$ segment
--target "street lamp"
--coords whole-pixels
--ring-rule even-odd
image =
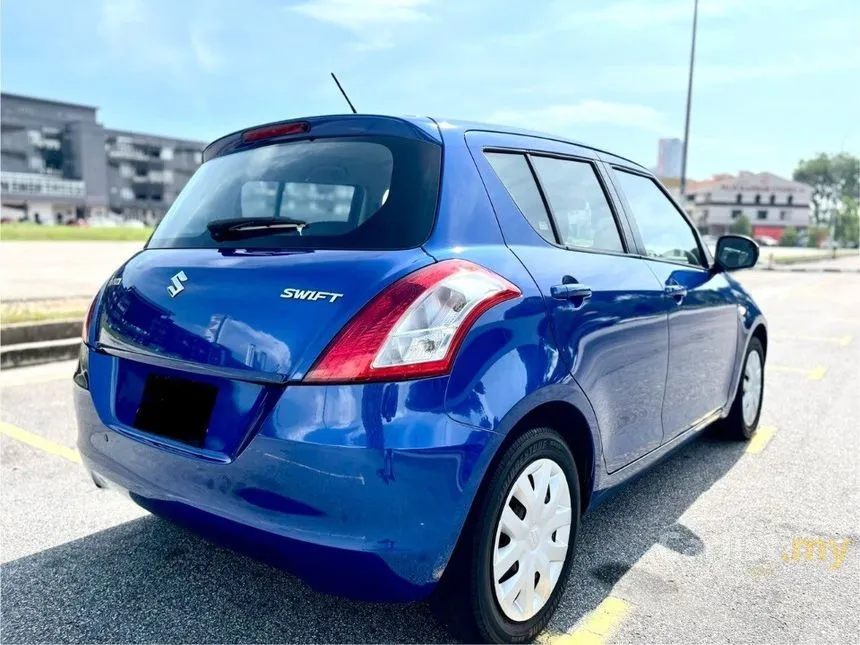
[[[681,172],[680,183],[680,194],[686,208],[686,175],[690,118],[695,54],[697,23],[698,0],[694,0],[694,7],[692,33],[688,82],[686,102],[686,109],[684,133],[682,148]]]

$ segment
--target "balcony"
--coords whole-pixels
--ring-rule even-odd
[[[50,175],[31,173],[1,172],[0,177],[0,188],[4,196],[11,195],[24,196],[42,198],[84,198],[86,194],[84,181],[65,179]]]

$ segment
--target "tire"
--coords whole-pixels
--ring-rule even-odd
[[[548,428],[535,428],[526,432],[505,450],[482,490],[441,582],[430,601],[436,614],[458,637],[467,642],[521,643],[532,641],[544,628],[556,610],[570,571],[580,519],[580,494],[577,468],[569,448],[557,432]],[[499,579],[503,583],[497,586],[497,570],[504,566],[517,553],[515,563]],[[537,572],[530,596],[526,582],[530,577],[523,574],[527,570]],[[545,480],[547,492],[539,502],[538,491]],[[503,606],[498,596],[510,588]],[[508,513],[502,518],[505,509],[516,514],[520,524]],[[519,502],[520,497],[528,500],[530,508]],[[520,538],[511,537],[516,530]],[[527,599],[534,600],[529,609]],[[507,520],[515,531],[509,531]]]
[[[721,428],[723,435],[730,439],[741,441],[749,441],[757,430],[760,417],[764,390],[764,368],[765,360],[763,348],[758,338],[754,337],[750,339],[742,367],[741,377],[735,398],[728,416],[722,421]],[[757,360],[759,367],[759,392],[754,417],[750,411],[745,416],[744,407],[744,396],[749,386],[749,379],[748,368],[751,362]]]

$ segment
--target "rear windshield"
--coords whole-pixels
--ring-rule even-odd
[[[375,136],[308,140],[257,147],[215,158],[203,164],[189,181],[154,232],[147,248],[261,248],[400,249],[417,247],[426,241],[432,229],[440,180],[441,147],[432,143],[396,137]],[[269,230],[267,234],[243,239],[214,240],[207,229],[209,223],[218,219],[280,217],[306,222],[304,228]]]

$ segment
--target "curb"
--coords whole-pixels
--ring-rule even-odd
[[[755,268],[760,271],[782,272],[803,273],[860,273],[860,268],[821,267],[797,267],[787,266],[783,267],[775,266],[764,266]]]
[[[0,326],[0,341],[5,345],[13,345],[79,337],[83,319],[63,319],[50,321],[14,323]]]
[[[55,340],[19,343],[0,347],[0,369],[5,369],[50,362],[74,359],[78,357],[81,341],[78,337]]]

